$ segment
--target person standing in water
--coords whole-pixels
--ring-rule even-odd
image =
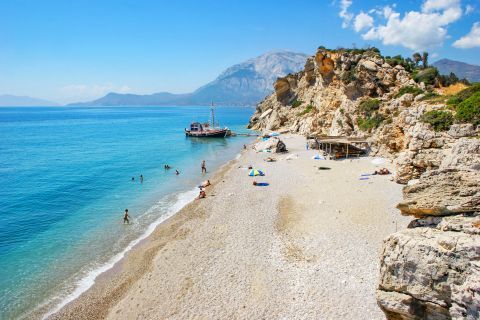
[[[205,159],[204,161],[203,159],[201,166],[202,173],[206,173],[207,172],[206,167]]]
[[[142,173],[140,176],[140,181],[142,184],[144,179]]]
[[[125,209],[124,217],[123,219],[125,225],[125,223],[129,224],[130,223],[129,220],[130,217],[128,213],[128,209]]]

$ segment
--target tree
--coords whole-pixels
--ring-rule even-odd
[[[423,54],[421,58],[423,64],[423,68],[427,68],[428,66],[428,54],[429,56],[428,52],[423,52]]]
[[[412,55],[413,60],[415,63],[415,67],[418,67],[419,62],[422,60],[422,56],[417,52]]]

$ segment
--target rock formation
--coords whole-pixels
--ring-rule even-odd
[[[412,74],[400,65],[392,65],[375,50],[328,50],[320,48],[314,56],[307,59],[304,70],[277,80],[274,87],[276,91],[259,103],[248,127],[258,130],[290,131],[308,136],[321,135],[342,135],[368,138],[371,155],[390,157],[395,162],[395,181],[405,184],[404,199],[398,206],[402,214],[415,216],[408,229],[395,233],[385,240],[381,261],[380,281],[377,293],[378,303],[389,319],[480,319],[480,144],[478,127],[473,124],[453,124],[447,131],[437,131],[421,119],[427,112],[447,109],[444,100],[428,100],[421,92],[426,86],[413,80]],[[312,139],[308,145],[316,147]]]

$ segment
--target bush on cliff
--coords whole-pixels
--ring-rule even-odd
[[[411,86],[406,86],[401,88],[396,96],[397,98],[402,96],[405,94],[410,93],[416,96],[425,92],[421,89],[417,87]]]
[[[292,108],[294,108],[298,107],[304,103],[304,102],[300,100],[296,100],[296,98],[291,104]]]
[[[467,99],[460,103],[456,108],[456,115],[455,117],[457,121],[464,123],[471,123],[475,125],[480,125],[480,92],[477,92],[471,96]]]
[[[376,99],[372,99],[361,102],[359,107],[360,111],[366,115],[368,117],[369,117],[376,111],[380,108],[380,100]]]
[[[471,86],[467,88],[466,88],[459,92],[454,96],[450,98],[447,102],[447,104],[451,106],[455,106],[466,100],[476,93],[480,92],[480,83],[476,83]]]
[[[435,131],[444,131],[448,130],[453,123],[453,117],[451,113],[447,111],[436,110],[432,110],[427,112],[422,115],[420,119],[422,122],[430,124]]]
[[[313,105],[309,104],[310,105],[307,105],[305,109],[301,112],[300,112],[296,115],[301,116],[311,112],[314,108]]]
[[[439,75],[438,69],[434,67],[430,67],[413,73],[413,78],[417,83],[421,83],[422,82],[426,84],[424,85],[434,85],[436,82]]]
[[[380,114],[377,114],[372,117],[359,118],[358,120],[358,124],[359,128],[363,131],[370,131],[375,128],[378,128],[383,121],[386,120],[384,116]]]

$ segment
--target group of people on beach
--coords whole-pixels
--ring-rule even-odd
[[[206,180],[199,186],[200,190],[200,192],[196,199],[201,199],[206,197],[206,195],[205,188],[211,185],[210,180]],[[125,224],[130,224],[130,217],[128,213],[128,209],[125,209],[124,213],[123,222]],[[207,172],[206,165],[206,161],[202,159],[201,166],[201,170],[202,174],[206,174]],[[164,167],[165,171],[172,169],[171,165],[165,164]],[[143,183],[144,178],[142,173],[139,177],[140,182]],[[180,173],[177,168],[176,170],[175,168],[175,174],[179,176]],[[135,177],[131,177],[131,181],[135,181]]]

